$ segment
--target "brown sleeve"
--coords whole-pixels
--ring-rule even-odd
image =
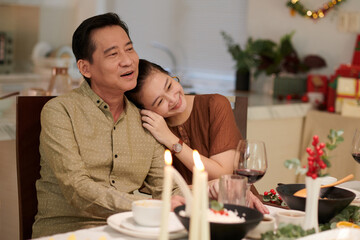
[[[238,142],[241,138],[241,134],[236,125],[235,119],[233,113],[229,100],[225,97],[216,93],[209,101],[209,112],[210,124],[209,129],[210,149],[209,154],[210,156],[232,149],[236,149]]]

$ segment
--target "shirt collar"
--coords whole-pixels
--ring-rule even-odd
[[[108,104],[92,90],[90,86],[87,82],[88,81],[83,81],[81,85],[80,86],[80,90],[87,96],[91,99],[91,100],[98,108],[103,109],[105,105],[108,106]],[[128,100],[126,96],[124,94],[124,103],[125,101],[124,113],[126,114],[129,107],[132,103]]]

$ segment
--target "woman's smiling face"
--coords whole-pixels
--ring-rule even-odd
[[[167,74],[161,72],[157,70],[153,70],[151,74],[146,77],[144,84],[140,92],[140,100],[143,105],[145,109],[151,110],[164,117],[165,118],[173,116],[183,112],[186,108],[186,102],[183,89],[179,82]]]

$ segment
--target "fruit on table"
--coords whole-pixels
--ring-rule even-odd
[[[341,221],[337,223],[336,226],[338,228],[359,228],[360,230],[360,226],[354,223],[353,223],[346,221]]]

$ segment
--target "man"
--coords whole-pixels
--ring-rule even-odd
[[[164,148],[142,126],[141,119],[138,109],[124,97],[124,92],[135,88],[138,72],[138,56],[133,47],[126,24],[114,13],[108,13],[86,19],[74,32],[72,45],[79,69],[85,80],[80,87],[68,93],[50,100],[44,107],[41,116],[42,129],[40,139],[41,167],[41,177],[37,183],[38,210],[33,227],[33,238],[43,236],[106,224],[106,217],[119,212],[131,210],[131,201],[145,198],[132,193],[145,184],[154,198],[161,198],[164,160]],[[184,199],[176,195],[173,199],[173,206],[182,204]]]

